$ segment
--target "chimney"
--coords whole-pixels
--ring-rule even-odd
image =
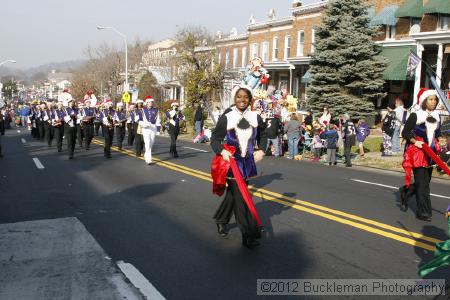
[[[292,3],[292,8],[294,8],[302,6],[302,1],[300,0],[293,0]]]

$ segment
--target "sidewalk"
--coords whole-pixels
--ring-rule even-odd
[[[98,300],[125,299],[142,299],[136,289],[130,286],[100,246],[77,218],[64,218],[62,219],[44,220],[5,224],[0,224],[0,299],[16,300],[59,299],[94,299]]]

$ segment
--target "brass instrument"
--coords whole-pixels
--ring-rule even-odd
[[[53,127],[58,127],[62,126],[62,121],[59,117],[56,109],[54,112],[55,113],[55,117],[51,122]]]

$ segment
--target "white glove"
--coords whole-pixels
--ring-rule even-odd
[[[71,119],[71,117],[69,116],[64,116],[64,120],[67,124]]]
[[[44,116],[43,120],[46,121],[50,120],[49,119],[49,117],[48,116]]]
[[[256,150],[253,154],[255,162],[256,163],[261,162],[259,161],[263,161],[262,160],[265,155],[263,151],[259,150],[257,152]]]
[[[137,115],[135,115],[134,120],[136,122],[140,121],[139,120],[139,116]]]

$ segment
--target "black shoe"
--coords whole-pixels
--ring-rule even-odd
[[[105,154],[105,157],[109,159],[113,158],[112,157],[111,154]]]
[[[329,166],[332,166],[332,163],[330,161]]]
[[[399,189],[401,201],[401,211],[407,211],[408,209],[408,196],[407,198],[408,188],[405,186],[403,186]]]
[[[337,162],[334,162],[333,165],[336,166],[337,164]]]
[[[248,248],[251,249],[260,245],[260,243],[256,240],[254,238],[248,237],[244,238],[243,236],[243,243],[242,241],[243,246]]]
[[[177,152],[174,152],[173,155],[174,158],[178,158],[179,156]]]
[[[0,153],[0,158],[3,158],[4,157],[3,154]]]
[[[62,149],[58,149],[58,152],[62,152]]]
[[[352,167],[352,164],[346,164],[346,167]]]
[[[226,224],[217,223],[216,226],[217,224],[217,228],[219,235],[221,235],[223,237],[227,236],[228,232],[227,229]]]
[[[122,147],[118,147],[118,150],[121,151],[122,151]]]
[[[74,159],[72,158],[74,157],[72,153],[70,156],[69,154],[69,159]]]
[[[423,221],[430,222],[431,220],[431,216],[428,216],[416,215],[416,218]]]

